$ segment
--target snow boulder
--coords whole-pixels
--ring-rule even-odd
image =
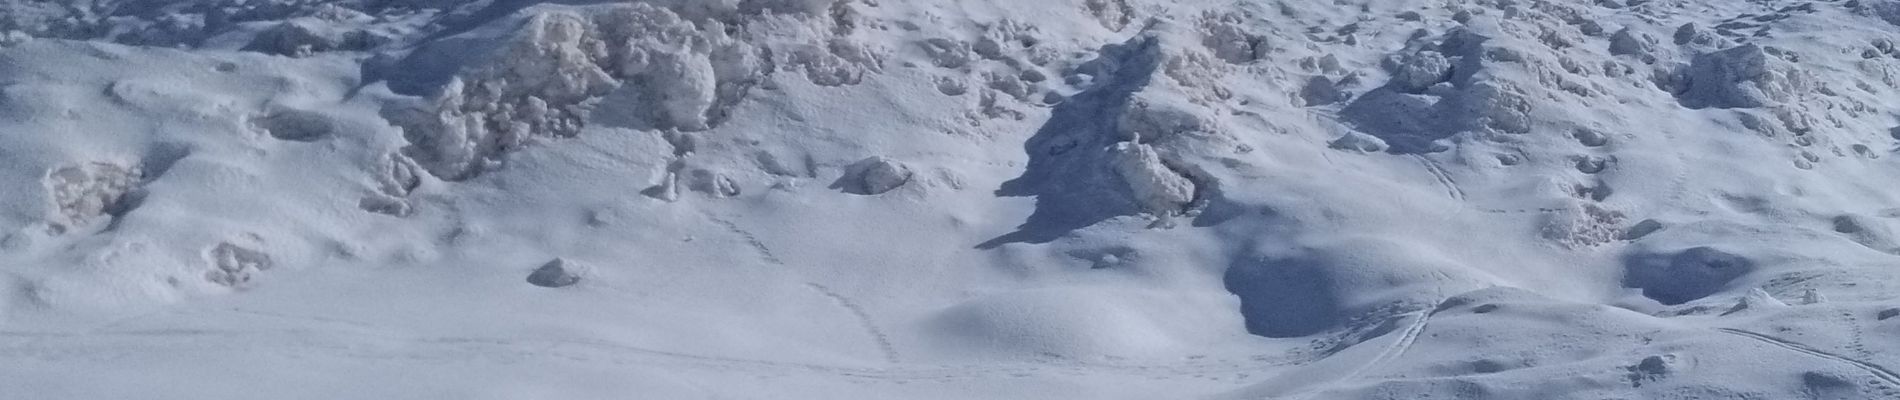
[[[528,283],[539,287],[556,288],[569,286],[579,283],[592,270],[588,266],[566,260],[562,258],[556,258],[533,271],[526,279]]]
[[[1678,96],[1684,106],[1692,108],[1755,108],[1792,101],[1812,89],[1811,79],[1797,67],[1769,53],[1764,47],[1751,44],[1696,56],[1682,77],[1684,86]]]
[[[1160,215],[1179,213],[1195,200],[1196,188],[1195,182],[1164,163],[1160,155],[1151,146],[1132,142],[1120,142],[1113,146],[1114,169],[1127,185],[1129,192],[1146,213]]]
[[[852,194],[865,195],[873,195],[882,194],[899,188],[910,182],[915,174],[910,167],[902,163],[883,157],[871,157],[852,164],[832,187]]]
[[[1752,310],[1763,309],[1777,309],[1789,307],[1786,303],[1776,298],[1772,295],[1759,288],[1754,288],[1749,290],[1747,294],[1737,300],[1737,303],[1721,315],[1728,315]]]
[[[1328,146],[1334,149],[1364,153],[1372,153],[1383,152],[1389,148],[1388,144],[1381,138],[1358,131],[1348,131],[1340,137],[1328,142]]]
[[[1441,53],[1427,50],[1413,53],[1405,56],[1392,65],[1391,86],[1396,90],[1406,93],[1422,93],[1427,89],[1439,83],[1448,81],[1451,77],[1453,66],[1452,62]]]
[[[1627,27],[1618,31],[1612,36],[1609,50],[1612,55],[1628,55],[1642,57],[1649,60],[1656,44],[1655,39],[1647,35],[1634,32]]]
[[[251,281],[256,273],[273,268],[273,262],[270,256],[258,250],[227,242],[218,244],[206,252],[206,256],[212,268],[206,272],[205,277],[207,281],[226,287],[240,287]]]
[[[1623,226],[1627,218],[1622,212],[1607,208],[1591,202],[1570,201],[1556,211],[1545,216],[1544,224],[1540,232],[1542,237],[1569,248],[1586,248],[1605,244],[1620,239],[1627,230]]]
[[[293,21],[280,23],[257,34],[242,50],[294,57],[305,57],[318,53],[336,51],[360,51],[370,49],[389,42],[390,38],[361,30],[343,30],[304,21]]]
[[[506,154],[542,137],[565,138],[576,136],[595,112],[626,114],[626,126],[641,129],[696,131],[710,129],[722,115],[719,105],[735,103],[764,71],[757,48],[732,36],[742,31],[715,20],[695,22],[668,9],[640,3],[568,8],[538,6],[525,9],[510,17],[521,22],[515,30],[479,30],[462,33],[418,48],[396,59],[365,67],[372,77],[384,79],[397,93],[419,96],[412,104],[388,109],[384,116],[403,129],[412,146],[405,152],[436,176],[450,181],[471,178]]]
[[[44,179],[46,188],[51,197],[54,214],[49,217],[49,223],[58,234],[72,227],[83,226],[103,216],[121,211],[129,195],[135,190],[143,175],[138,168],[103,162],[93,162],[62,167],[49,172]]]
[[[1306,81],[1300,92],[1300,98],[1305,106],[1318,106],[1336,103],[1347,100],[1351,95],[1348,91],[1342,90],[1336,82],[1324,76],[1313,76]]]
[[[718,198],[728,198],[738,196],[742,192],[736,180],[723,173],[706,169],[694,169],[686,175],[688,189]]]

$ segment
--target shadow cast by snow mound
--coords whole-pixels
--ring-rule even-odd
[[[1480,278],[1467,267],[1425,246],[1374,237],[1346,237],[1293,248],[1267,246],[1235,258],[1223,277],[1225,288],[1241,300],[1240,310],[1249,333],[1272,338],[1304,337],[1343,327],[1388,322],[1390,316],[1435,308],[1449,295],[1498,285]]]
[[[1336,325],[1340,318],[1340,307],[1324,262],[1308,258],[1260,262],[1253,260],[1240,261],[1230,267],[1224,275],[1225,288],[1241,298],[1241,309],[1248,332],[1255,335],[1277,338],[1300,337],[1319,333]]]
[[[1340,111],[1340,116],[1358,130],[1379,138],[1389,145],[1389,152],[1397,154],[1431,153],[1445,150],[1434,142],[1454,135],[1457,130],[1447,128],[1436,106],[1436,100],[1428,96],[1400,92],[1389,87],[1382,87],[1371,91],[1357,98]]]
[[[1029,161],[1023,175],[1002,184],[996,195],[1007,197],[1037,197],[1035,211],[1017,230],[977,245],[981,250],[1009,243],[1046,243],[1073,231],[1111,218],[1139,213],[1140,207],[1125,194],[1113,189],[1124,184],[1106,167],[1111,147],[1123,139],[1115,137],[1118,122],[1135,94],[1148,86],[1164,58],[1159,38],[1144,34],[1125,43],[1103,46],[1098,58],[1079,67],[1079,72],[1095,77],[1095,85],[1055,107],[1050,118],[1024,145]]]
[[[1641,252],[1625,257],[1626,276],[1623,283],[1627,287],[1641,289],[1645,296],[1667,305],[1683,304],[1727,290],[1731,282],[1755,270],[1757,263],[1745,257],[1708,246],[1701,246],[1670,252]]]
[[[1439,141],[1467,131],[1493,131],[1524,133],[1529,130],[1527,113],[1530,106],[1522,93],[1509,84],[1481,74],[1487,64],[1486,45],[1490,38],[1467,29],[1453,29],[1435,42],[1422,42],[1388,60],[1384,67],[1394,75],[1383,85],[1353,99],[1338,112],[1339,117],[1357,130],[1378,138],[1389,145],[1387,152],[1395,154],[1415,154],[1445,151],[1450,149]]]

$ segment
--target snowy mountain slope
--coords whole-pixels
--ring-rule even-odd
[[[1093,0],[921,2],[882,0],[545,1],[126,1],[0,2],[0,206],[0,384],[32,398],[529,398],[1144,398],[1325,399],[1900,398],[1895,265],[1900,262],[1900,168],[1900,3],[1889,1],[1310,2]]]

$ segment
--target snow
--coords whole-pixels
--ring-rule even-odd
[[[1900,396],[1900,291],[1900,189],[1900,1],[1346,1],[472,0],[0,0],[0,364],[0,389],[19,398],[678,398],[1864,399]]]

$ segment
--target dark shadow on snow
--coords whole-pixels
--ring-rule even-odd
[[[1049,120],[1024,145],[1030,161],[1022,175],[1003,184],[995,194],[1006,197],[1037,197],[1035,210],[1017,230],[977,245],[978,249],[988,249],[1009,243],[1045,243],[1061,237],[1072,231],[1118,216],[1135,214],[1140,210],[1128,196],[1115,189],[1123,184],[1106,166],[1107,147],[1119,141],[1115,136],[1117,121],[1133,95],[1148,85],[1162,60],[1159,38],[1143,35],[1122,44],[1105,46],[1097,59],[1078,67],[1078,72],[1095,78],[1094,86],[1073,96],[1055,107]]]
[[[1339,111],[1340,118],[1357,130],[1379,138],[1387,143],[1389,154],[1419,154],[1446,151],[1449,147],[1439,142],[1467,129],[1471,121],[1461,121],[1452,117],[1469,114],[1469,103],[1477,100],[1468,91],[1477,82],[1477,73],[1483,69],[1484,45],[1490,38],[1459,28],[1447,34],[1445,39],[1429,49],[1451,56],[1453,64],[1441,83],[1450,83],[1452,91],[1424,94],[1433,90],[1411,93],[1393,81],[1356,97]]]
[[[1265,337],[1278,338],[1301,337],[1321,332],[1338,325],[1342,312],[1332,288],[1333,275],[1327,270],[1334,266],[1322,257],[1308,257],[1289,258],[1239,257],[1230,265],[1223,277],[1224,287],[1240,299],[1242,317],[1249,333]]]
[[[1702,246],[1671,252],[1647,251],[1632,252],[1624,257],[1625,270],[1624,287],[1642,289],[1643,295],[1666,305],[1678,305],[1710,296],[1728,289],[1732,282],[1756,270],[1756,262],[1746,257],[1707,246]]]
[[[1437,141],[1452,136],[1456,130],[1447,128],[1448,123],[1442,120],[1434,97],[1403,93],[1388,87],[1382,87],[1370,91],[1358,97],[1339,112],[1340,117],[1357,130],[1384,140],[1389,147],[1389,152],[1397,154],[1415,154],[1436,152],[1445,150]]]

